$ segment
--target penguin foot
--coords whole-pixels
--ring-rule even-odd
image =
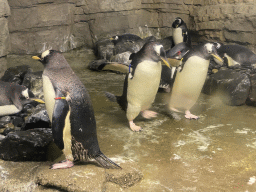
[[[68,160],[63,160],[65,161],[62,161],[58,163],[53,164],[50,168],[51,169],[63,169],[70,168],[74,166],[74,163],[72,161]]]
[[[144,118],[148,119],[153,118],[157,116],[157,113],[153,111],[147,110],[145,110],[141,112],[141,114]]]
[[[140,126],[136,126],[133,121],[129,121],[129,124],[132,131],[136,131],[137,132],[142,130]]]
[[[186,111],[185,112],[185,117],[188,119],[198,119],[199,117],[195,115],[191,114],[192,113],[188,110]]]

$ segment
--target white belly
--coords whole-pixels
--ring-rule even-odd
[[[3,105],[5,106],[0,106],[0,116],[10,115],[15,114],[21,111],[22,110],[20,110],[14,105]]]
[[[52,121],[52,117],[55,103],[55,99],[53,98],[57,97],[55,95],[55,91],[51,82],[49,78],[48,77],[43,75],[42,78],[43,76],[43,89],[45,101],[46,109],[48,113],[51,123]]]
[[[154,101],[157,92],[159,87],[161,75],[161,68],[162,70],[161,62],[155,63],[157,62],[145,61],[143,62],[145,63],[141,63],[137,66],[133,79],[128,79],[128,86],[127,97],[128,103],[132,104],[133,105],[140,106],[143,111],[144,109],[145,108],[149,108]]]
[[[176,75],[175,81],[173,87],[171,96],[169,104],[169,107],[175,108],[177,109],[188,110],[195,104],[200,94],[206,78],[209,65],[209,60],[206,60],[199,57],[194,56],[189,58],[184,66],[183,70],[180,72],[178,71]]]
[[[176,45],[183,42],[182,29],[180,28],[173,28],[173,36],[174,44]]]

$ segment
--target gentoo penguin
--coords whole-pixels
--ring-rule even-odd
[[[200,94],[206,78],[209,64],[210,62],[210,58],[213,57],[221,61],[223,61],[218,54],[216,49],[213,43],[204,43],[192,49],[182,58],[182,64],[177,71],[173,86],[172,92],[168,106],[169,110],[177,112],[185,112],[185,117],[189,119],[196,119],[199,117],[190,113],[190,110],[197,100]]]
[[[166,92],[170,92],[174,81],[174,75],[178,66],[180,66],[182,62],[181,59],[184,55],[188,53],[191,48],[184,42],[183,42],[176,45],[172,48],[167,51],[166,52],[166,57],[171,67],[171,68],[166,67],[168,66],[163,66],[162,68],[161,79],[159,88],[160,88],[159,90],[163,89]]]
[[[165,64],[170,67],[168,62],[166,59],[165,52],[162,45],[156,42],[147,42],[142,48],[139,52],[132,54],[130,58],[132,61],[130,65],[130,72],[126,76],[124,84],[123,92],[122,96],[115,96],[110,93],[106,93],[106,96],[112,101],[117,101],[121,108],[126,112],[126,116],[129,122],[130,130],[136,131],[140,131],[141,127],[135,125],[133,121],[139,114],[141,111],[143,118],[151,118],[156,116],[156,113],[148,110],[151,106],[154,101],[159,86],[161,75],[161,60]]]
[[[228,63],[227,63],[229,67],[233,67],[233,66],[237,65],[243,68],[255,68],[256,66],[256,55],[250,50],[243,46],[239,45],[226,45],[219,43],[214,43],[217,49],[218,54],[223,58],[226,58]],[[218,61],[214,60],[219,64],[223,64],[222,63],[218,63]]]
[[[191,46],[191,38],[185,22],[179,17],[177,17],[173,23],[172,25],[173,35],[174,44],[176,45],[182,42],[188,43],[186,44],[189,46]]]
[[[40,103],[44,103],[42,100],[34,98],[34,94],[24,86],[2,81],[0,81],[0,116],[10,115],[18,113],[22,110],[25,104],[27,104],[31,103],[35,101]]]
[[[96,125],[93,108],[89,95],[83,84],[75,74],[62,54],[53,50],[46,50],[39,56],[33,56],[32,58],[40,61],[44,65],[43,78],[43,89],[47,111],[52,124],[53,139],[55,143],[63,152],[67,160],[55,164],[50,168],[54,169],[63,168],[68,168],[74,165],[73,161],[88,161],[89,157],[95,159],[98,164],[105,168],[121,168],[105,156],[100,150],[98,143],[96,131]]]
[[[116,35],[110,38],[111,41],[115,44],[119,43],[120,42],[132,42],[140,40],[142,40],[139,36],[132,34],[125,34],[121,35]]]

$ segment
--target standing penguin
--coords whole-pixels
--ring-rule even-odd
[[[177,17],[173,23],[172,26],[173,32],[173,36],[174,44],[176,45],[183,42],[187,43],[188,46],[191,46],[191,38],[185,22],[179,17]]]
[[[74,166],[73,161],[88,161],[89,157],[95,159],[98,164],[105,168],[121,168],[105,156],[100,150],[98,143],[96,131],[96,124],[92,104],[88,93],[83,84],[75,74],[62,54],[53,50],[44,51],[41,56],[34,56],[31,58],[41,61],[44,66],[43,77],[43,89],[45,98],[46,108],[52,124],[53,139],[55,143],[63,152],[67,160],[53,165],[51,169],[68,168]]]
[[[0,116],[10,115],[15,114],[23,110],[24,105],[31,103],[35,101],[40,103],[44,103],[42,100],[34,98],[34,94],[26,87],[21,85],[19,85],[12,83],[1,81],[0,82]]]
[[[121,108],[126,112],[126,116],[129,122],[130,130],[136,131],[140,131],[141,127],[135,125],[133,121],[139,114],[141,111],[143,118],[151,118],[156,116],[156,113],[148,110],[151,106],[155,99],[159,86],[161,75],[161,60],[170,68],[168,61],[166,59],[165,52],[162,44],[155,42],[149,42],[144,45],[140,51],[131,55],[130,58],[132,61],[130,65],[130,71],[127,75],[125,79],[124,85],[123,92],[122,96],[116,96],[110,93],[106,93],[106,96],[112,101],[117,101]]]
[[[216,49],[213,43],[204,43],[190,50],[182,59],[182,63],[181,67],[177,71],[169,103],[168,102],[168,107],[170,111],[180,112],[180,110],[185,112],[185,117],[189,119],[197,119],[198,116],[191,114],[190,110],[197,100],[200,94],[206,78],[209,65],[211,56],[221,61],[223,61],[218,54]]]

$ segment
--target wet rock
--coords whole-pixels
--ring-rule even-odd
[[[133,162],[126,162],[119,165],[123,168],[121,169],[123,170],[111,169],[106,170],[106,181],[114,183],[122,187],[123,188],[131,187],[132,186],[139,182],[143,177],[143,175],[138,166]]]
[[[7,123],[11,121],[11,116],[4,116],[0,118],[0,122],[3,123]]]
[[[0,191],[3,192],[29,192],[27,191],[34,192],[41,192],[38,190],[38,186],[35,182],[35,179],[34,179],[37,172],[38,167],[48,164],[44,162],[18,162],[6,161],[0,160],[1,183],[0,187]]]
[[[23,127],[25,122],[24,123],[24,119],[22,117],[16,116],[12,116],[12,124],[16,127]]]
[[[98,58],[98,59],[102,59],[109,60],[114,53],[113,50],[114,52],[114,43],[109,39],[102,39],[104,40],[99,40],[101,41],[96,42],[95,47],[95,53]]]
[[[7,134],[7,135],[2,141],[0,145],[0,158],[4,160],[19,161],[44,161],[46,160],[46,156],[47,146],[52,140],[52,130],[49,128],[35,128],[37,129],[33,129],[25,131],[21,131],[11,132]]]
[[[250,80],[247,74],[246,74],[241,71],[235,71],[231,69],[223,69],[214,74],[209,77],[205,85],[205,88],[203,89],[205,93],[214,93],[216,90],[221,93],[221,97],[224,103],[230,105],[240,105],[245,104],[247,98],[248,98],[250,87]],[[216,87],[217,84],[217,89]]]
[[[30,72],[26,73],[26,76],[25,74],[24,79],[22,85],[26,86],[29,90],[33,92],[34,95],[39,98],[43,98],[43,86],[42,73],[44,72],[40,71],[36,71],[38,72]]]
[[[94,165],[78,165],[80,166],[75,166],[69,169],[49,170],[49,166],[42,166],[38,171],[38,173],[36,177],[36,182],[38,185],[47,186],[52,186],[52,188],[58,188],[59,190],[66,191],[92,192],[99,191],[103,191],[103,185],[105,182],[105,169],[98,167]]]
[[[44,104],[39,104],[41,105],[37,105],[36,107],[32,109],[32,113],[25,118],[25,124],[26,124],[24,128],[23,129],[25,130],[33,128],[37,128],[44,127],[49,128],[50,126],[50,120]]]
[[[32,71],[32,70],[29,66],[25,65],[21,65],[19,66],[11,67],[6,70],[2,78],[1,79],[2,81],[14,83],[21,85],[23,81],[25,74]]]
[[[15,129],[13,128],[8,128],[4,129],[4,131],[2,133],[3,136],[7,136],[7,134],[11,132],[15,132]]]
[[[256,104],[256,74],[250,74],[251,87],[248,98],[248,102],[251,104]]]

